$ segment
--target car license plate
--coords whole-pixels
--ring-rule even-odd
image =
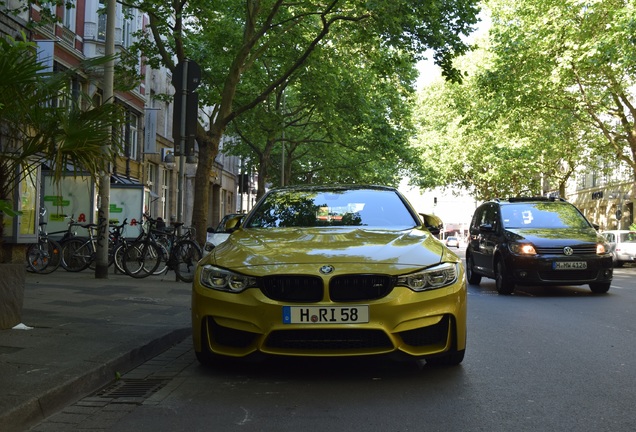
[[[554,262],[552,267],[556,270],[570,270],[587,269],[587,262],[583,261],[578,261],[574,262]]]
[[[354,323],[369,323],[368,305],[352,305],[350,306],[334,306],[328,307],[306,306],[283,306],[283,323],[288,324],[331,324]]]

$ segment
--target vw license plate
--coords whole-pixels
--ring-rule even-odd
[[[365,323],[369,322],[368,305],[354,305],[350,306],[335,306],[327,307],[305,306],[283,306],[283,323],[288,324],[331,324],[354,323]]]
[[[575,262],[554,262],[553,265],[553,269],[558,270],[570,270],[587,269],[587,262],[583,261],[577,261]]]

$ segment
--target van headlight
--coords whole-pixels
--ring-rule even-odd
[[[509,245],[509,249],[514,253],[520,255],[536,255],[537,253],[533,245],[529,243],[512,243]]]

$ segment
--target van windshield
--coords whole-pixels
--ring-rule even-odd
[[[538,202],[536,203],[524,203],[504,205],[501,206],[501,211],[503,223],[505,228],[572,228],[581,229],[592,227],[585,217],[571,204],[559,202]]]

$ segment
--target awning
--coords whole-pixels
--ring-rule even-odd
[[[116,174],[112,174],[114,175],[111,175],[111,184],[119,185],[138,186],[142,186],[142,185],[139,180],[125,176],[120,175]]]

